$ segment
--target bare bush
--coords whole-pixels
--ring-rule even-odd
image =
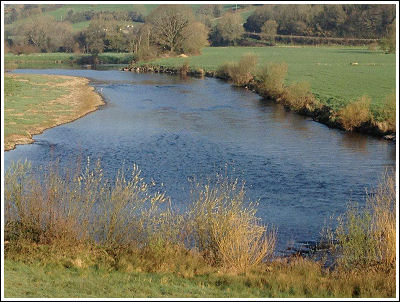
[[[249,53],[244,55],[243,55],[239,62],[235,63],[226,63],[220,66],[217,71],[217,76],[221,78],[231,79],[235,86],[243,86],[249,83],[254,77],[253,73],[254,73],[257,63],[257,57],[253,54]]]
[[[360,127],[364,123],[370,121],[371,117],[370,107],[371,99],[365,95],[357,100],[346,105],[345,107],[338,111],[338,119],[341,124],[346,131],[351,131],[355,128]]]
[[[259,86],[260,92],[263,96],[272,98],[277,100],[281,96],[284,90],[284,82],[287,72],[287,63],[270,63],[262,69],[258,76],[259,80]]]
[[[257,265],[262,261],[271,256],[274,249],[276,238],[276,232],[270,230],[265,226],[260,224],[259,219],[255,216],[256,210],[256,204],[252,203],[245,204],[245,192],[243,186],[240,186],[237,181],[229,181],[224,179],[217,182],[215,186],[208,185],[202,186],[197,183],[194,193],[195,201],[189,213],[190,232],[197,247],[204,256],[211,264],[221,266],[228,270],[239,272],[244,272]]]
[[[361,208],[354,205],[350,205],[346,213],[339,217],[335,234],[338,241],[338,248],[340,253],[339,264],[347,268],[362,268],[379,265],[389,268],[394,268],[396,261],[396,178],[394,171],[385,173],[375,193],[367,195],[365,208]]]
[[[304,110],[311,111],[319,107],[319,103],[310,90],[310,84],[307,82],[297,82],[288,86],[284,91],[282,98],[282,102],[287,106],[296,111]]]

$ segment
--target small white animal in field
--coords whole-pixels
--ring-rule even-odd
[[[353,65],[351,66],[358,65],[358,62],[352,62],[349,64]]]

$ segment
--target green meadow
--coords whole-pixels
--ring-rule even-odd
[[[191,68],[201,68],[205,70],[215,70],[225,62],[237,62],[245,53],[254,53],[258,58],[258,66],[262,67],[270,62],[284,62],[288,64],[287,84],[299,81],[306,81],[310,83],[312,92],[324,103],[335,109],[339,109],[349,102],[367,94],[372,100],[372,111],[377,110],[386,96],[394,92],[396,87],[396,59],[395,54],[385,54],[380,51],[373,51],[363,47],[326,47],[322,46],[314,47],[287,47],[279,46],[277,47],[208,47],[203,49],[201,55],[184,58],[173,57],[158,59],[148,63],[152,64],[179,67],[188,62]],[[350,63],[359,63],[354,66]]]

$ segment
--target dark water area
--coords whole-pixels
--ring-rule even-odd
[[[248,198],[259,202],[257,215],[265,222],[278,228],[278,251],[295,242],[318,240],[323,225],[330,216],[343,213],[349,199],[363,203],[366,191],[373,190],[386,168],[396,166],[396,152],[394,143],[359,134],[350,134],[324,126],[309,119],[290,112],[271,101],[263,100],[257,95],[244,89],[232,87],[227,83],[211,78],[197,79],[158,74],[140,74],[111,70],[106,71],[86,70],[31,70],[27,69],[14,72],[82,76],[91,79],[91,83],[104,97],[106,104],[98,110],[76,121],[47,130],[42,134],[34,136],[35,144],[17,146],[15,150],[5,152],[5,169],[14,161],[27,158],[35,165],[44,165],[58,158],[63,165],[68,165],[76,160],[77,156],[101,159],[104,170],[114,174],[124,162],[127,167],[136,162],[147,182],[154,180],[157,188],[166,192],[176,209],[183,209],[189,202],[190,181],[194,176],[200,183],[221,173],[245,181]]]

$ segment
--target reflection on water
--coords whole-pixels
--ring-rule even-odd
[[[157,74],[140,74],[117,71],[71,70],[20,70],[15,72],[73,75],[89,77],[97,90],[101,90],[107,104],[101,109],[73,122],[50,129],[34,137],[36,143],[29,145],[17,146],[15,150],[5,153],[5,167],[15,160],[27,158],[37,165],[59,158],[61,165],[67,165],[79,155],[83,157],[101,158],[104,169],[112,176],[123,164],[136,163],[143,171],[143,175],[147,181],[153,180],[159,185],[156,189],[164,190],[171,198],[178,211],[188,205],[190,184],[188,180],[194,177],[201,181],[227,170],[230,176],[245,181],[249,198],[259,201],[258,215],[264,222],[275,225],[278,229],[278,247],[283,249],[288,242],[316,240],[326,219],[330,216],[343,212],[349,198],[362,202],[365,195],[365,190],[374,187],[386,167],[395,165],[395,145],[382,140],[355,134],[346,134],[287,111],[282,106],[263,100],[255,94],[243,89],[234,88],[222,81],[206,78],[202,80]]]
[[[343,146],[348,149],[351,150],[356,150],[356,152],[360,152],[364,153],[368,152],[368,146],[367,141],[368,141],[366,136],[356,133],[345,133],[342,135],[342,139],[341,141]]]

